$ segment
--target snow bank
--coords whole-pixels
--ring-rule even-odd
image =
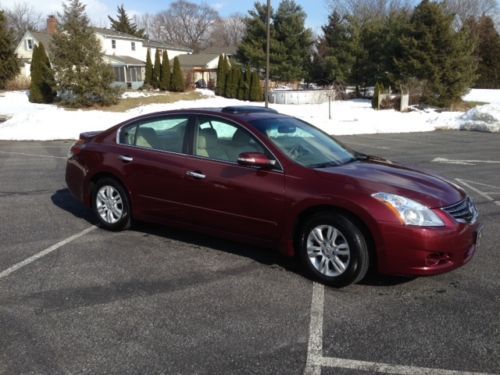
[[[417,111],[402,113],[392,110],[376,111],[372,109],[369,100],[350,100],[332,102],[332,119],[329,119],[328,103],[309,105],[270,105],[280,112],[300,118],[334,135],[413,132],[432,131],[436,129],[468,129],[488,131],[499,131],[500,104],[493,104],[477,108],[466,113],[452,112],[437,112],[433,110]],[[198,90],[205,98],[197,100],[180,101],[167,104],[153,104],[132,109],[123,113],[118,113],[94,110],[66,110],[53,105],[33,104],[28,101],[26,92],[7,92],[0,95],[0,115],[8,116],[8,120],[0,124],[0,139],[9,140],[37,140],[76,139],[81,132],[106,129],[127,119],[143,114],[160,111],[184,108],[202,107],[206,108],[236,105],[256,105],[253,103],[215,96],[211,90]],[[488,93],[490,98],[497,93]]]
[[[473,108],[461,116],[460,117],[457,122],[457,129],[464,130],[470,130],[488,132],[500,132],[500,104],[491,104]]]
[[[487,103],[500,104],[500,90],[486,89],[472,89],[468,94],[463,97],[463,100],[467,101],[471,101]]]

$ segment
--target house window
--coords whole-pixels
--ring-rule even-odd
[[[131,50],[134,51],[136,50],[135,42],[131,42]]]
[[[111,43],[112,49],[116,49],[116,40],[111,40]]]
[[[124,67],[122,66],[118,67],[113,67],[113,69],[115,77],[115,81],[118,82],[126,82],[125,78],[125,74]]]
[[[26,42],[26,46],[28,50],[32,50],[33,48],[33,39],[27,39]]]

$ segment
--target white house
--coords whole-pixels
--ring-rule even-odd
[[[187,48],[172,46],[162,42],[147,40],[123,33],[108,29],[100,28],[94,28],[95,34],[101,45],[104,56],[104,61],[113,67],[115,78],[114,86],[137,89],[142,86],[144,80],[145,70],[145,62],[148,48],[150,50],[153,61],[157,49],[161,54],[166,50],[170,58],[186,54],[191,54],[193,51]],[[21,70],[22,75],[29,77],[33,48],[41,42],[44,45],[50,57],[52,35],[57,32],[57,19],[53,16],[49,16],[47,23],[47,32],[35,32],[27,31],[19,43],[16,49],[16,53],[23,63]]]

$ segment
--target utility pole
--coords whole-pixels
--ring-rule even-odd
[[[267,31],[266,52],[266,67],[265,90],[265,107],[268,108],[269,104],[269,88],[270,66],[270,29],[271,7],[271,0],[267,0],[267,14],[266,27]]]

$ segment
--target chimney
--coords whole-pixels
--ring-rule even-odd
[[[57,31],[57,25],[58,23],[56,17],[53,15],[49,15],[49,16],[47,20],[47,32],[51,35],[55,34]]]

